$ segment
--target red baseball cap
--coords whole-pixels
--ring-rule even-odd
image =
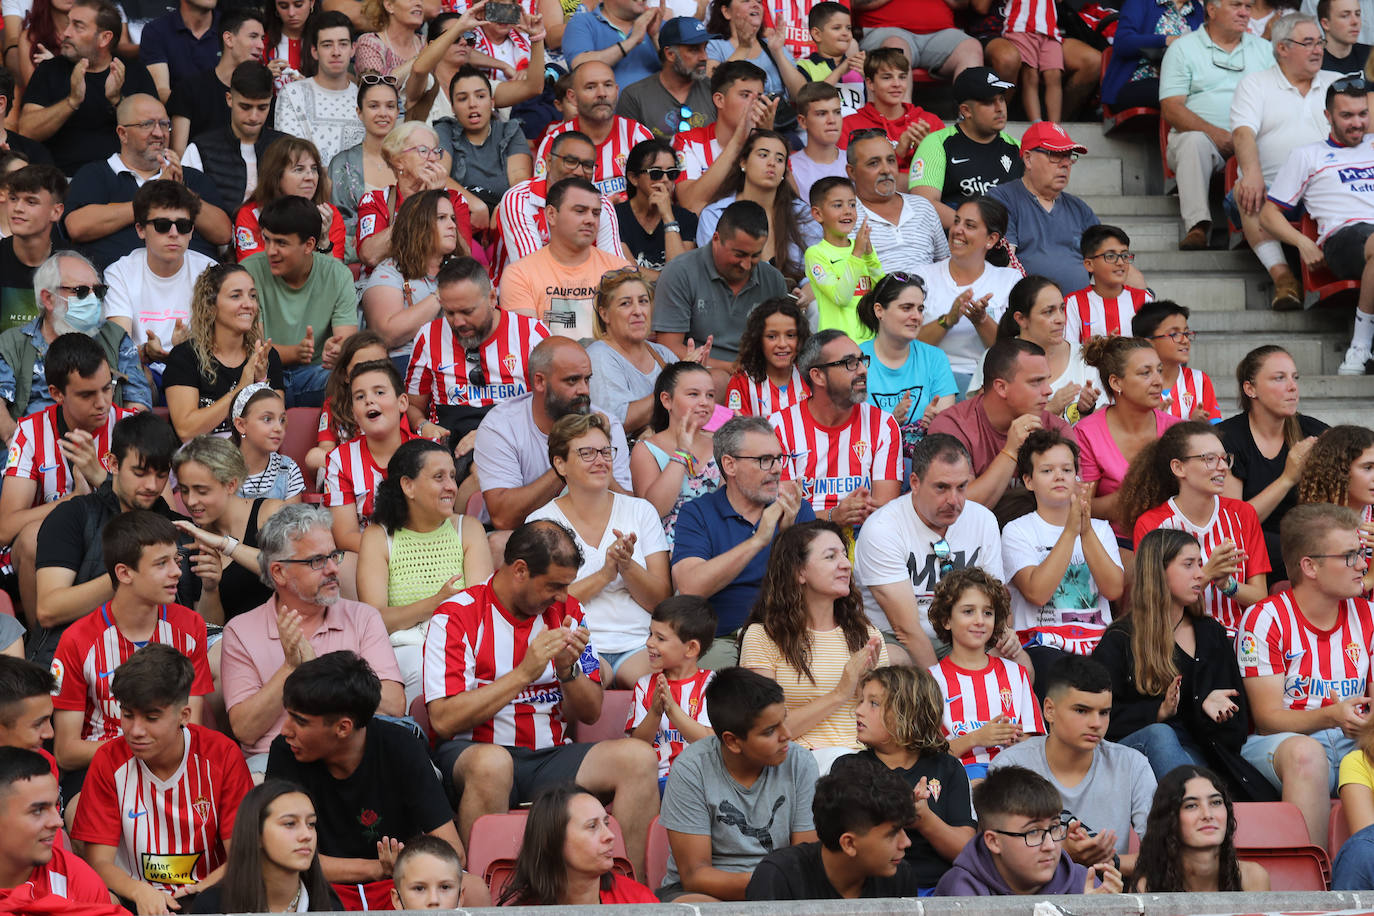
[[[1054,152],[1072,152],[1082,155],[1088,152],[1087,148],[1074,142],[1062,126],[1054,122],[1040,121],[1028,128],[1022,137],[1021,144],[1022,150],[1027,151],[1042,149]]]

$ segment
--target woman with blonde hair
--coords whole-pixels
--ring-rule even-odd
[[[631,266],[609,272],[600,279],[593,308],[593,341],[586,348],[593,367],[590,389],[591,401],[622,420],[625,429],[632,434],[647,427],[654,408],[653,390],[659,374],[665,366],[677,360],[676,354],[663,345],[649,340],[653,306],[653,286],[637,267]]]
[[[353,65],[356,72],[372,71],[393,77],[400,83],[404,83],[408,76],[413,62],[424,47],[424,41],[418,33],[426,18],[424,0],[362,0],[362,15],[373,24],[373,30],[358,37],[353,47]]]
[[[270,145],[258,167],[258,182],[251,197],[239,210],[235,222],[235,258],[240,261],[264,248],[258,220],[263,206],[281,196],[292,195],[303,197],[315,203],[320,214],[324,237],[317,242],[317,250],[344,260],[346,253],[346,230],[344,220],[338,209],[331,203],[331,186],[318,150],[311,141],[292,136],[284,136]]]
[[[231,410],[238,393],[256,382],[266,382],[277,391],[285,391],[281,361],[270,340],[264,340],[256,289],[251,275],[238,264],[209,266],[197,280],[192,294],[189,337],[170,351],[163,376],[164,393],[173,426],[183,441],[205,433],[228,436],[231,431]]]

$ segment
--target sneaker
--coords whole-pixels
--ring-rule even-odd
[[[1337,371],[1340,376],[1358,376],[1366,374],[1367,363],[1374,357],[1369,348],[1363,347],[1357,347],[1352,345],[1347,351],[1343,361]]]

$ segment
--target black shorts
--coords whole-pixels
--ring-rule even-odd
[[[513,758],[513,781],[509,804],[512,808],[532,800],[539,790],[549,785],[574,782],[583,760],[594,744],[581,744],[575,743],[537,750],[520,747],[502,746]],[[456,801],[460,794],[453,782],[454,767],[460,755],[470,747],[484,743],[466,739],[452,739],[439,746],[433,756],[440,771],[446,789]]]
[[[1365,264],[1365,245],[1369,237],[1374,234],[1374,223],[1361,222],[1343,227],[1330,235],[1322,247],[1328,268],[1339,279],[1356,280],[1361,277]]]

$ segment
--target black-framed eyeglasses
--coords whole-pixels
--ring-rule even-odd
[[[1208,453],[1204,454],[1190,455],[1181,456],[1179,459],[1184,461],[1197,459],[1201,461],[1205,469],[1212,470],[1217,468],[1220,464],[1224,464],[1227,469],[1233,467],[1235,456],[1231,453],[1217,454],[1219,453]]]
[[[836,367],[842,367],[849,372],[855,372],[861,367],[866,368],[870,365],[871,357],[866,354],[852,354],[840,359],[815,365],[811,368],[826,369]]]
[[[556,157],[561,159],[566,169],[570,171],[581,170],[589,175],[594,173],[597,164],[595,160],[584,160],[571,155],[560,154]]]
[[[1285,43],[1301,47],[1306,50],[1311,50],[1315,48],[1325,48],[1328,42],[1323,38],[1312,38],[1305,40],[1299,41],[1289,38],[1284,40]]]
[[[730,456],[738,460],[751,460],[757,463],[761,472],[766,473],[771,471],[784,457],[780,454],[749,455],[735,454]]]
[[[640,174],[648,176],[651,181],[658,181],[662,180],[666,177],[669,181],[676,182],[678,178],[682,173],[683,169],[676,167],[665,169],[656,167],[652,167],[641,170]]]
[[[1339,94],[1350,91],[1361,92],[1368,92],[1370,87],[1368,82],[1362,77],[1345,77],[1334,82],[1330,87],[1332,91]]]
[[[1132,263],[1136,258],[1136,253],[1129,251],[1110,251],[1088,256],[1088,260],[1093,260],[1099,258],[1103,259],[1106,263],[1113,264],[1123,263],[1128,264]]]
[[[874,137],[881,137],[885,139],[890,139],[885,129],[877,127],[868,127],[851,130],[848,136],[847,143],[852,144],[858,141]]]
[[[468,374],[468,381],[475,386],[482,387],[487,384],[487,380],[481,360],[480,352],[466,352],[465,357],[466,361],[471,365]]]
[[[291,564],[308,565],[310,569],[317,571],[321,570],[331,561],[336,565],[340,564],[345,554],[345,550],[337,549],[328,553],[315,555],[301,559],[281,559],[276,562]]]
[[[194,227],[194,221],[189,218],[173,218],[154,218],[147,220],[142,224],[146,227],[151,226],[158,234],[167,234],[174,225],[180,235],[189,235]]]
[[[1034,828],[1030,830],[1019,832],[1007,831],[995,828],[991,828],[995,833],[1006,836],[1022,838],[1028,847],[1035,848],[1042,846],[1047,835],[1053,842],[1062,842],[1067,835],[1068,825],[1063,822],[1059,822],[1047,828]]]
[[[614,446],[608,446],[600,448],[588,447],[578,448],[573,450],[582,462],[589,465],[598,457],[608,462],[612,461],[618,453],[618,447]]]
[[[1195,339],[1197,332],[1191,329],[1181,330],[1175,329],[1163,334],[1150,336],[1148,339],[1153,340],[1167,338],[1175,342],[1184,339],[1191,341]]]
[[[97,283],[92,285],[83,284],[75,285],[59,285],[60,290],[79,299],[84,299],[89,293],[94,292],[97,298],[102,300],[105,298],[109,288],[106,284]]]
[[[1339,554],[1313,554],[1308,556],[1313,559],[1326,558],[1343,558],[1346,567],[1355,568],[1358,564],[1359,560],[1364,557],[1364,551],[1362,548]]]
[[[360,78],[360,82],[366,86],[371,86],[381,84],[385,84],[397,89],[400,84],[396,77],[389,75],[385,75],[374,73],[364,73]]]
[[[954,570],[954,563],[952,557],[953,552],[951,546],[945,537],[941,537],[931,545],[931,551],[939,563],[941,577]]]

